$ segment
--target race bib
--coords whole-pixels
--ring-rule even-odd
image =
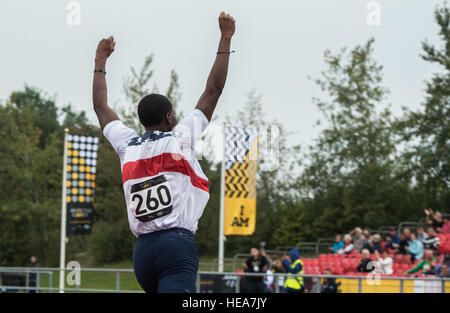
[[[147,222],[166,215],[170,214],[172,210],[173,199],[167,179],[163,174],[140,183],[135,184],[131,186],[130,201],[130,208],[135,218],[142,222]]]

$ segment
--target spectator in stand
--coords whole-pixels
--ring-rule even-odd
[[[352,237],[348,234],[347,233],[344,237],[344,245],[341,249],[336,252],[338,254],[347,254],[351,253],[354,248],[354,246],[352,243]]]
[[[385,248],[382,253],[382,257],[380,257],[379,252],[375,250],[375,258],[377,263],[377,267],[380,274],[392,275],[393,271],[393,260],[390,256],[387,250]]]
[[[250,273],[266,273],[269,266],[269,262],[268,262],[267,258],[263,257],[260,253],[255,247],[250,250],[250,255],[251,255],[243,265],[245,272]],[[263,282],[263,276],[249,276],[245,278],[246,282],[243,292],[256,293],[263,293],[265,289],[265,286]]]
[[[423,256],[423,245],[417,238],[415,233],[411,233],[407,248],[408,253],[411,255],[411,263],[414,263],[414,260],[421,260]]]
[[[419,264],[408,271],[406,273],[407,275],[415,273],[421,270],[422,270],[422,275],[435,275],[436,258],[435,258],[433,254],[433,250],[426,250],[425,253],[425,258]]]
[[[428,236],[424,230],[425,229],[421,226],[417,228],[417,240],[418,240],[423,243],[423,242]]]
[[[443,266],[447,266],[447,269],[450,262],[450,255],[445,255],[445,256],[441,262],[437,265],[435,270],[437,275],[440,275],[443,268]],[[442,256],[441,257],[442,259]]]
[[[340,235],[336,235],[335,238],[335,242],[332,247],[329,247],[329,250],[333,253],[337,253],[338,250],[342,249],[343,245],[344,247],[344,243],[341,239],[341,237]]]
[[[364,241],[364,236],[362,233],[362,232],[361,228],[357,227],[349,234],[352,236],[353,246],[354,249],[359,251],[362,249]]]
[[[446,217],[443,218],[444,224],[441,231],[442,234],[450,234],[450,222],[448,218]]]
[[[365,249],[363,250],[362,251],[362,257],[356,269],[358,273],[359,272],[364,273],[370,272],[374,269],[372,268],[369,269],[369,264],[372,260],[370,258],[370,254],[369,250]]]
[[[372,239],[368,246],[368,251],[369,249],[370,253],[374,253],[375,251],[380,252],[384,251],[383,250],[383,248],[381,244],[381,237],[379,234],[375,234]]]
[[[448,269],[448,265],[446,264],[442,264],[441,267],[439,275],[440,278],[450,278],[450,275]]]
[[[429,209],[425,209],[426,217],[426,224],[430,226],[432,226],[436,233],[440,233],[444,224],[443,217],[442,219],[442,214],[438,211],[437,210],[434,214],[433,210]]]
[[[395,247],[394,249],[393,244],[391,239],[392,238],[388,236],[387,235],[385,244],[384,249],[385,249],[389,251],[389,253],[394,253],[395,251]]]
[[[404,228],[403,231],[404,236],[405,234],[406,240],[408,240],[410,239],[411,232],[409,228]]]
[[[399,244],[398,253],[403,255],[408,254],[408,241],[405,235],[405,234],[401,233],[399,237],[400,241]]]
[[[338,293],[338,287],[342,284],[340,283],[336,283],[336,282],[335,278],[330,278],[324,278],[323,280],[321,293]],[[324,271],[324,275],[332,275],[332,273],[330,269],[328,268]]]
[[[427,237],[423,242],[424,249],[430,249],[436,251],[438,250],[440,244],[440,240],[438,236],[437,238],[435,231],[433,227],[429,227],[427,231]]]
[[[400,239],[398,235],[395,227],[390,227],[389,232],[389,236],[391,239],[392,244],[392,248],[397,250],[399,248],[400,240]]]
[[[361,250],[364,249],[368,249],[370,252],[370,245],[372,242],[372,237],[367,229],[365,229],[362,234],[363,234],[364,238],[363,245]]]

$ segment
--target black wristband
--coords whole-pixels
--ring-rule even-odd
[[[230,54],[236,52],[234,50],[232,51],[219,51],[215,54],[225,53]]]
[[[103,69],[96,69],[95,68],[94,73],[98,72],[105,73],[106,75],[106,71]]]

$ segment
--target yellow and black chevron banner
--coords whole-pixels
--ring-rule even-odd
[[[249,126],[244,127],[226,126],[225,137],[226,142],[225,147],[225,190],[224,235],[250,235],[254,233],[256,218],[256,185],[257,181],[256,177],[257,165],[257,147],[258,135],[257,128]]]

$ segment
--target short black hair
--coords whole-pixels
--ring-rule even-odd
[[[165,115],[166,114],[172,111],[172,105],[170,101],[165,96],[158,94],[150,94],[141,99],[138,105],[138,114],[140,121],[144,127],[148,127],[158,125],[162,122]]]

